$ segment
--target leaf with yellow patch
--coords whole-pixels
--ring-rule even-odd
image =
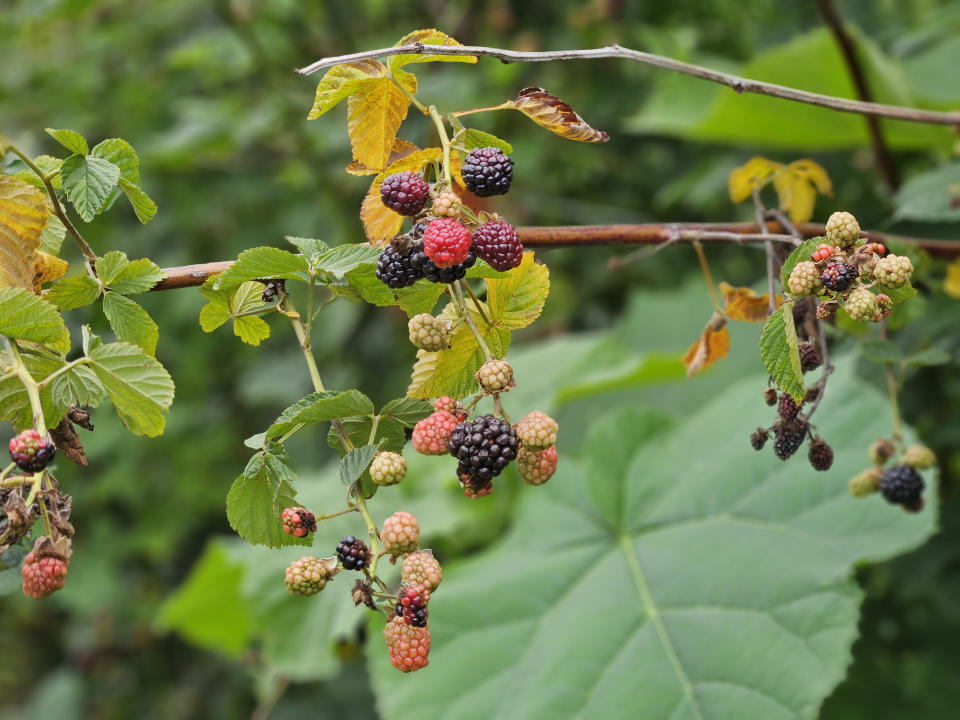
[[[0,180],[0,287],[18,287],[32,290],[34,282],[34,255],[41,242],[41,234],[47,222],[50,212],[45,195],[30,184],[9,176],[2,176]]]
[[[730,337],[726,319],[719,312],[715,312],[705,327],[701,335],[691,346],[683,358],[688,377],[693,377],[727,355],[730,347]]]
[[[34,259],[34,268],[33,289],[35,293],[39,294],[43,284],[57,280],[65,275],[69,267],[69,263],[62,259],[41,250],[37,250]]]
[[[395,161],[375,178],[361,205],[360,218],[369,241],[374,244],[381,245],[394,236],[402,226],[403,216],[384,206],[380,196],[380,188],[383,182],[388,176],[401,171],[420,171],[425,165],[442,157],[442,148],[428,148],[421,150],[417,150]]]
[[[380,75],[363,80],[348,98],[348,131],[354,158],[365,167],[380,170],[387,166],[398,130],[406,116],[410,101],[406,94],[395,84],[394,80],[411,94],[415,93],[417,86],[416,77],[398,68],[392,72],[393,80],[387,75],[388,69],[378,62]]]
[[[769,308],[769,293],[765,293],[761,296],[751,289],[746,287],[734,287],[725,282],[720,282],[719,287],[725,307],[724,312],[728,319],[755,323],[766,322]],[[782,303],[783,297],[777,294],[775,300],[777,308]]]
[[[416,145],[400,138],[396,138],[388,160],[388,167],[419,149]],[[368,168],[358,161],[354,160],[346,166],[345,171],[352,175],[361,176],[378,174],[380,170]]]
[[[791,163],[774,177],[773,182],[779,198],[780,209],[787,212],[792,222],[807,222],[813,215],[817,191],[832,197],[832,186],[826,171],[812,160],[805,159]]]
[[[960,257],[949,264],[947,267],[946,277],[943,286],[944,292],[951,297],[960,300]]]
[[[549,270],[546,266],[535,261],[534,253],[528,251],[523,254],[521,264],[509,271],[502,277],[486,279],[487,289],[487,298],[492,322],[499,328],[513,330],[529,326],[540,314],[550,290]]]
[[[768,183],[772,177],[784,167],[782,164],[758,156],[750,159],[742,166],[735,168],[731,172],[728,179],[728,186],[730,198],[733,203],[739,203],[749,197],[755,189],[762,187]]]
[[[421,29],[409,33],[396,43],[395,48],[416,43],[427,45],[460,46],[459,42],[447,34],[435,29]],[[466,55],[458,56],[446,55],[404,54],[390,57],[387,64],[392,68],[399,68],[408,64],[441,61],[454,62],[477,63],[477,57]]]
[[[607,133],[594,129],[588,124],[566,103],[539,87],[529,87],[520,91],[516,99],[509,102],[508,106],[520,111],[536,123],[560,136],[571,140],[594,143],[605,142],[609,140]]]
[[[382,64],[374,60],[366,60],[334,66],[326,73],[318,85],[314,104],[307,117],[308,120],[316,119],[331,109],[341,101],[359,89],[365,81],[373,77],[382,77],[384,69]]]

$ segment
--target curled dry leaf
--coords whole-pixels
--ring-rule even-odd
[[[46,283],[52,282],[64,276],[69,268],[69,263],[62,259],[41,250],[37,250],[34,257],[34,267],[33,290],[36,294],[40,294],[41,286]]]
[[[686,368],[688,377],[692,377],[724,357],[728,354],[730,346],[730,337],[726,319],[720,312],[714,312],[699,338],[693,343],[685,355],[683,361]]]
[[[81,441],[74,428],[69,415],[65,415],[61,419],[59,424],[50,431],[57,449],[63,452],[69,459],[75,463],[85,466],[87,465],[87,461]]]
[[[529,87],[520,91],[516,99],[510,102],[509,106],[522,112],[536,123],[562,137],[576,141],[597,143],[609,141],[608,134],[593,128],[588,124],[566,103],[539,87]]]
[[[725,307],[724,312],[728,319],[757,323],[765,322],[768,315],[769,305],[769,293],[765,293],[761,296],[751,289],[746,287],[734,287],[725,282],[720,282],[719,287]],[[775,299],[776,307],[779,307],[783,300],[782,295],[776,295]]]
[[[41,243],[40,238],[51,211],[42,192],[32,185],[10,176],[0,177],[0,287],[18,287],[31,290],[34,285],[34,254]]]

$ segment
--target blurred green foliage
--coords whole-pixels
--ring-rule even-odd
[[[586,47],[614,42],[821,91],[843,93],[850,87],[811,1],[735,0],[656,2],[366,2],[74,0],[10,0],[0,12],[0,131],[32,154],[56,150],[42,127],[73,127],[92,139],[124,137],[140,152],[142,182],[161,210],[145,229],[126,206],[82,228],[97,252],[115,249],[168,266],[228,258],[255,244],[281,245],[284,234],[324,238],[330,245],[363,240],[356,214],[367,183],[341,171],[350,159],[342,109],[307,124],[315,83],[290,71],[319,57],[389,45],[410,29],[438,26],[464,43],[527,49]],[[331,617],[311,606],[289,613],[276,573],[288,556],[239,544],[226,523],[223,498],[250,453],[241,443],[311,388],[293,334],[281,324],[260,350],[243,345],[224,330],[206,337],[196,322],[203,299],[194,291],[151,293],[141,300],[161,328],[158,356],[178,384],[165,435],[155,440],[131,439],[108,411],[95,415],[96,432],[83,435],[89,467],[58,466],[60,481],[74,496],[75,550],[67,590],[39,604],[14,593],[0,598],[0,717],[182,718],[243,717],[255,710],[283,719],[322,709],[332,717],[372,717],[375,706],[352,624],[363,615]],[[542,85],[613,137],[602,147],[568,143],[541,131],[516,112],[479,116],[476,125],[512,142],[517,169],[514,189],[496,207],[518,225],[748,219],[753,211],[728,203],[727,172],[757,152],[784,162],[811,155],[831,173],[836,199],[818,201],[818,219],[843,206],[865,226],[936,237],[957,237],[956,212],[930,196],[956,178],[955,165],[944,164],[953,141],[945,131],[884,122],[906,183],[897,197],[887,197],[874,171],[861,119],[762,98],[740,97],[719,88],[618,61],[514,65],[482,60],[478,65],[424,68],[420,95],[447,110],[497,103],[526,85]],[[603,263],[623,250],[558,250],[547,253],[553,288],[542,319],[518,335],[516,406],[552,409],[564,427],[562,453],[576,453],[590,425],[614,406],[644,403],[683,419],[733,381],[759,369],[755,327],[734,326],[732,354],[701,379],[682,381],[677,359],[709,319],[710,305],[691,250],[676,248],[608,272]],[[906,353],[935,346],[953,362],[910,369],[901,404],[920,436],[939,452],[943,497],[940,536],[907,557],[858,571],[866,598],[852,670],[822,710],[824,718],[952,717],[958,700],[960,575],[956,482],[960,467],[959,304],[941,293],[942,264],[932,263],[907,325],[893,340]],[[880,99],[943,109],[960,103],[955,75],[960,2],[846,1],[837,4],[858,29]],[[328,387],[361,387],[378,405],[402,393],[413,357],[402,311],[336,303],[323,313],[315,349]],[[419,458],[421,489],[403,490],[435,527],[435,546],[445,560],[483,549],[510,525],[518,488],[507,485],[486,505],[467,505],[446,474]],[[334,456],[319,435],[295,437],[290,449],[305,476],[303,496],[324,502],[323,466]],[[762,254],[749,247],[710,251],[714,275],[735,284],[759,283]],[[332,649],[303,647],[298,627],[341,622],[343,640]],[[421,145],[432,131],[425,119],[413,116],[400,134]],[[856,372],[883,391],[881,366],[863,358]],[[747,426],[703,440],[710,444],[746,443]],[[534,369],[559,360],[555,385],[538,378]]]

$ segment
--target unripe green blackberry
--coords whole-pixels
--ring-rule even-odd
[[[558,455],[555,447],[551,446],[541,450],[531,450],[522,445],[517,454],[517,467],[521,480],[528,485],[541,485],[551,478],[557,469]]]
[[[516,430],[517,436],[523,446],[530,450],[541,450],[556,444],[558,435],[558,423],[551,417],[540,411],[533,411],[516,423]]]
[[[882,465],[895,453],[895,448],[891,442],[885,438],[879,438],[872,443],[869,449],[869,456],[871,461],[878,465]]]
[[[431,210],[432,214],[438,217],[449,217],[456,218],[459,214],[462,206],[462,202],[460,198],[455,192],[449,191],[445,191],[437,194],[433,201]]]
[[[900,287],[907,283],[910,279],[913,271],[913,267],[912,263],[908,257],[890,254],[878,261],[874,271],[874,276],[878,283],[887,287],[896,288]]]
[[[513,369],[506,361],[497,359],[490,359],[483,364],[477,372],[475,376],[485,394],[495,394],[507,391],[515,385],[513,378]]]
[[[865,497],[878,491],[883,472],[881,467],[875,467],[862,471],[850,479],[848,485],[849,491],[852,496],[858,498]]]
[[[309,556],[304,556],[292,562],[287,568],[285,575],[285,584],[289,593],[305,596],[310,596],[322,591],[331,575],[327,566],[320,558]]]
[[[392,555],[396,557],[416,550],[419,542],[420,532],[418,521],[410,512],[398,511],[384,521],[380,535],[384,545],[384,549]]]
[[[405,458],[398,453],[390,451],[381,451],[374,457],[369,469],[371,479],[377,486],[388,486],[397,484],[405,477],[407,466]]]
[[[425,351],[438,351],[447,348],[449,344],[448,333],[448,323],[443,320],[428,313],[421,313],[411,318],[408,323],[409,339],[414,346]]]
[[[826,236],[828,243],[838,246],[842,248],[847,248],[853,245],[858,241],[860,234],[860,227],[858,221],[851,213],[843,211],[839,211],[833,213],[829,218],[826,225]]]
[[[801,261],[795,265],[788,279],[788,288],[791,293],[795,295],[814,295],[822,288],[821,273],[814,262],[808,261]]]
[[[863,287],[859,287],[851,291],[842,307],[852,319],[863,322],[871,320],[878,311],[878,306],[875,295],[869,290]]]
[[[442,580],[442,571],[439,562],[434,558],[431,550],[426,549],[407,554],[404,558],[401,567],[401,582],[403,586],[422,587],[432,592],[438,587]]]
[[[924,445],[916,444],[907,448],[901,459],[902,464],[910,466],[917,469],[924,470],[934,467],[936,463],[936,457],[933,451]]]

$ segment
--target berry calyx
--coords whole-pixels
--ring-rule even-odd
[[[929,448],[923,445],[916,444],[908,447],[904,453],[901,459],[902,464],[921,470],[933,468],[936,464],[936,457],[933,451]]]
[[[386,625],[383,631],[383,636],[388,649],[390,661],[393,666],[403,672],[413,672],[427,666],[430,647],[430,633],[428,628],[415,626],[406,624],[402,617],[394,617]]]
[[[819,347],[815,344],[811,342],[802,342],[798,347],[801,364],[801,368],[804,373],[812,371],[821,366],[823,361]]]
[[[34,550],[26,555],[21,571],[22,577],[22,590],[24,594],[35,599],[46,597],[64,587],[70,559],[52,555],[41,555]]]
[[[310,556],[304,556],[290,563],[285,572],[285,582],[288,593],[304,596],[311,596],[323,590],[328,580],[332,575],[325,562],[319,558]]]
[[[796,264],[792,270],[787,282],[789,291],[795,295],[812,295],[817,293],[821,287],[821,274],[814,262],[806,261],[801,261]]]
[[[426,627],[428,616],[427,605],[430,598],[430,592],[425,588],[417,586],[412,586],[402,589],[395,607],[396,615],[402,619],[404,623],[418,627]]]
[[[412,285],[418,280],[424,277],[423,273],[412,264],[412,259],[420,246],[406,246],[401,242],[393,242],[382,251],[378,258],[376,272],[376,277],[390,288],[397,289]]]
[[[757,451],[762,450],[766,443],[769,437],[769,433],[767,429],[763,428],[758,428],[755,432],[751,434],[750,441],[752,448]]]
[[[365,568],[368,562],[368,548],[364,542],[352,536],[346,536],[340,540],[336,548],[337,557],[344,568],[350,570],[361,570]]]
[[[501,271],[507,271],[520,265],[523,254],[523,247],[516,229],[508,223],[501,221],[491,221],[480,226],[473,232],[473,244],[474,252],[496,270]]]
[[[436,267],[441,269],[451,267],[465,262],[470,252],[471,244],[471,238],[470,231],[460,222],[451,218],[438,218],[429,223],[423,235],[423,249],[425,254],[433,263]]]
[[[878,283],[886,287],[895,288],[901,287],[910,280],[914,268],[908,257],[890,254],[877,262],[873,272]]]
[[[36,473],[44,469],[53,459],[56,453],[56,449],[52,439],[43,436],[35,430],[28,429],[21,432],[9,441],[9,451],[11,459],[24,472]]]
[[[869,290],[860,286],[849,293],[843,308],[851,318],[862,322],[871,320],[878,311],[878,304],[875,295]]]
[[[833,213],[828,219],[826,226],[826,237],[828,242],[843,248],[847,248],[853,245],[858,241],[860,234],[860,227],[858,221],[851,213],[843,211],[839,211]]]
[[[422,313],[414,316],[408,321],[408,330],[410,342],[419,349],[427,351],[437,351],[447,348],[449,343],[448,334],[448,323],[443,320],[428,313]]]
[[[420,175],[411,171],[402,171],[388,176],[383,182],[380,189],[381,201],[385,206],[402,215],[411,216],[418,214],[425,207],[429,192],[429,186]]]
[[[884,470],[880,485],[880,490],[884,498],[891,504],[899,504],[911,509],[921,501],[925,484],[922,478],[915,468],[905,465],[894,465]]]
[[[486,395],[495,394],[507,391],[515,385],[512,368],[505,360],[492,359],[485,362],[476,373],[475,378]]]
[[[401,582],[403,586],[424,588],[432,593],[442,581],[442,572],[440,564],[434,557],[430,550],[421,550],[405,555],[401,567]]]
[[[532,450],[522,445],[517,453],[517,469],[522,481],[529,485],[539,485],[543,484],[552,477],[556,470],[558,461],[558,455],[555,447],[551,446],[540,450]]]
[[[441,268],[428,258],[421,243],[414,250],[411,256],[410,261],[414,269],[430,282],[448,284],[465,277],[468,268],[472,267],[477,260],[472,252],[468,252],[466,259],[459,264]]]
[[[384,549],[395,557],[414,551],[418,548],[420,536],[420,530],[418,522],[410,512],[398,511],[384,521],[380,535],[384,545]]]
[[[808,432],[808,424],[800,419],[779,422],[775,425],[774,450],[775,455],[782,460],[786,460],[794,454],[802,444]]]
[[[832,448],[822,439],[818,437],[811,442],[808,454],[808,459],[812,467],[818,471],[826,471],[832,466],[834,455]]]
[[[482,147],[470,151],[464,161],[461,168],[461,176],[467,189],[478,197],[486,197],[505,194],[509,191],[513,177],[513,161],[496,147]]]
[[[431,211],[434,216],[439,217],[458,217],[462,206],[462,202],[460,198],[455,192],[449,191],[445,191],[437,194],[433,201]]]
[[[829,262],[821,275],[821,282],[827,289],[838,292],[842,292],[847,290],[855,279],[859,276],[859,271],[855,266],[840,262]]]
[[[790,421],[795,419],[799,413],[803,403],[796,403],[792,397],[785,392],[780,395],[778,406],[778,413],[781,419],[785,421]]]
[[[450,412],[445,410],[438,410],[420,421],[415,425],[412,435],[412,445],[419,452],[426,455],[445,455],[449,450],[448,442],[460,420]]]
[[[517,422],[516,429],[517,436],[524,447],[530,450],[541,450],[556,444],[558,436],[558,422],[541,411],[533,411]]]
[[[449,439],[449,453],[459,460],[458,475],[468,473],[476,480],[482,481],[494,478],[517,456],[518,443],[516,432],[507,421],[488,414],[457,425]]]
[[[282,526],[284,532],[295,537],[304,537],[310,533],[316,531],[317,526],[315,515],[307,509],[300,507],[291,507],[283,510],[281,514]]]
[[[373,483],[379,486],[390,486],[399,483],[406,476],[407,466],[406,459],[398,453],[390,451],[381,451],[374,457],[369,469],[370,476]]]

